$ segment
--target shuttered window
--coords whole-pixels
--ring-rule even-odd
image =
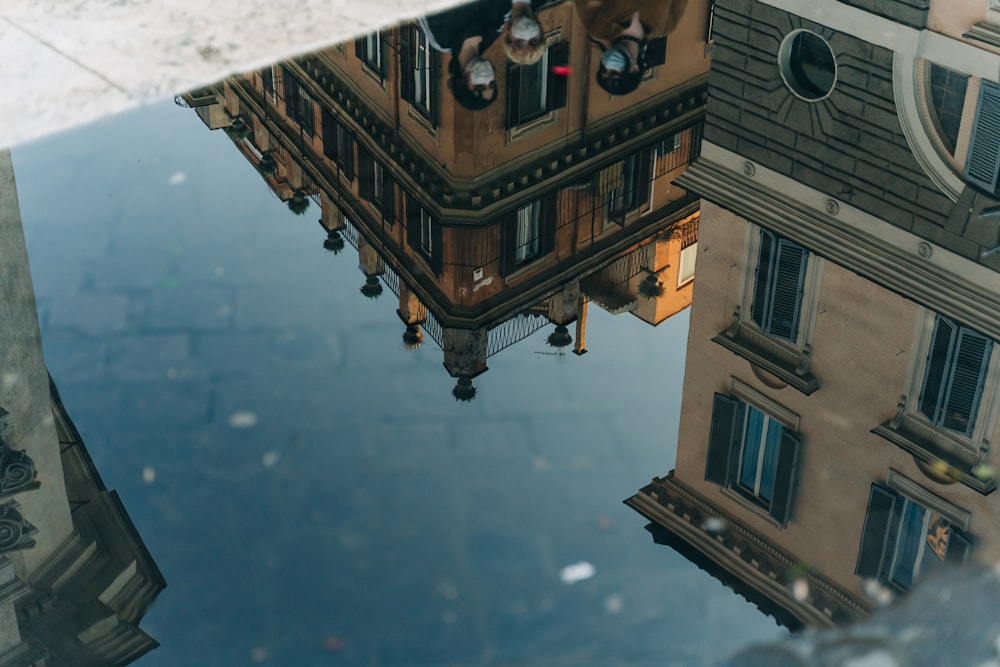
[[[504,251],[503,256],[503,272],[505,276],[528,264],[541,259],[553,250],[555,243],[556,219],[558,214],[557,203],[558,193],[552,193],[521,207],[505,216],[502,229]]]
[[[355,40],[355,55],[366,65],[381,78],[384,79],[386,75],[386,71],[385,64],[386,60],[383,56],[383,45],[381,32],[378,31],[359,38]]]
[[[754,283],[750,317],[766,334],[792,342],[797,341],[808,253],[804,248],[767,230],[762,229],[758,254],[758,260],[754,275]]]
[[[354,180],[355,170],[355,143],[354,138],[346,127],[335,118],[327,109],[323,108],[322,115],[323,149],[324,155],[340,167],[343,175],[349,181]]]
[[[400,27],[400,96],[407,102],[435,127],[439,124],[439,82],[441,77],[440,62],[440,54],[431,47],[423,30],[418,25],[408,24]]]
[[[963,562],[968,556],[970,542],[967,536],[942,515],[885,486],[872,484],[855,573],[862,577],[873,578],[902,590],[908,590],[917,578],[926,575],[945,562]]]
[[[992,349],[992,341],[984,335],[957,324],[946,317],[938,315],[929,349],[923,383],[919,400],[919,409],[934,425],[970,438],[974,430]]]
[[[508,69],[508,96],[507,125],[508,129],[530,122],[566,105],[568,78],[565,74],[565,68],[568,63],[569,42],[559,42],[546,49],[541,58],[536,63],[529,65],[511,65]]]
[[[997,179],[1000,172],[1000,86],[983,78],[981,84],[965,170],[969,182],[990,192],[995,192],[997,188]]]
[[[706,480],[735,490],[766,509],[783,527],[790,518],[800,447],[797,436],[764,412],[733,397],[716,394],[714,399],[713,414],[706,465]]]
[[[407,242],[412,249],[424,257],[435,274],[439,276],[442,268],[442,227],[431,215],[411,194],[405,192],[405,221],[407,236]]]

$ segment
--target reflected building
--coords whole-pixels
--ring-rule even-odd
[[[382,282],[396,295],[406,346],[418,345],[426,333],[443,349],[446,371],[458,380],[456,395],[470,396],[472,378],[487,370],[487,357],[547,325],[556,325],[547,342],[584,353],[587,304],[593,302],[613,313],[629,312],[654,325],[690,304],[698,221],[698,199],[674,184],[700,147],[707,90],[709,2],[690,1],[674,32],[650,45],[654,64],[637,90],[626,97],[613,97],[591,82],[600,52],[592,48],[571,2],[550,3],[537,11],[547,49],[531,66],[508,63],[498,42],[484,52],[496,68],[497,101],[475,112],[459,105],[447,89],[448,56],[434,49],[418,23],[407,23],[227,81],[182,97],[211,129],[224,128],[270,186],[297,213],[317,204],[328,250],[339,252],[347,242],[357,250],[366,296],[379,296]]]
[[[116,493],[106,489],[47,372],[42,353],[39,324],[9,151],[0,152],[0,306],[3,339],[0,348],[0,618],[0,665],[28,666],[126,665],[159,645],[139,627],[139,622],[166,583]]]
[[[935,568],[999,549],[1000,531],[995,475],[1000,409],[1000,286],[998,173],[1000,169],[1000,27],[994,3],[971,1],[792,3],[775,0],[718,0],[714,18],[713,57],[704,141],[698,161],[680,178],[679,185],[704,197],[676,466],[626,502],[648,518],[655,540],[674,546],[791,627],[834,625],[857,619],[872,610],[871,591],[902,593]]]

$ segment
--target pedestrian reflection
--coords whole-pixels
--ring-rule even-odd
[[[687,5],[687,0],[666,0],[658,2],[639,0],[573,0],[589,36],[602,52],[601,58],[596,75],[596,81],[601,88],[615,95],[625,95],[635,90],[651,64],[650,39],[663,38],[675,29]],[[659,41],[656,47],[665,49],[665,41]],[[658,56],[657,62],[662,62],[662,56]]]

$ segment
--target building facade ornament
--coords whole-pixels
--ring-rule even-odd
[[[40,484],[37,480],[37,472],[33,460],[22,450],[12,450],[0,436],[0,498],[8,497],[21,492],[38,488]]]
[[[18,510],[18,503],[10,502],[0,506],[0,553],[5,553],[32,548],[37,543],[31,536],[38,531],[34,526],[24,519]]]

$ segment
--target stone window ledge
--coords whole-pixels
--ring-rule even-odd
[[[766,335],[744,321],[740,320],[738,313],[731,327],[713,338],[712,341],[722,346],[785,383],[806,395],[810,395],[820,387],[820,381],[808,371],[810,360],[810,349],[807,344],[802,350],[793,349],[788,345]]]
[[[974,473],[975,468],[984,460],[984,452],[976,450],[971,443],[962,441],[932,426],[917,416],[910,414],[897,415],[894,419],[874,427],[871,432],[882,437],[913,455],[917,462],[929,466],[939,465],[943,461],[958,477],[958,481],[984,495],[992,493],[996,488],[996,481],[992,479],[982,479]]]

